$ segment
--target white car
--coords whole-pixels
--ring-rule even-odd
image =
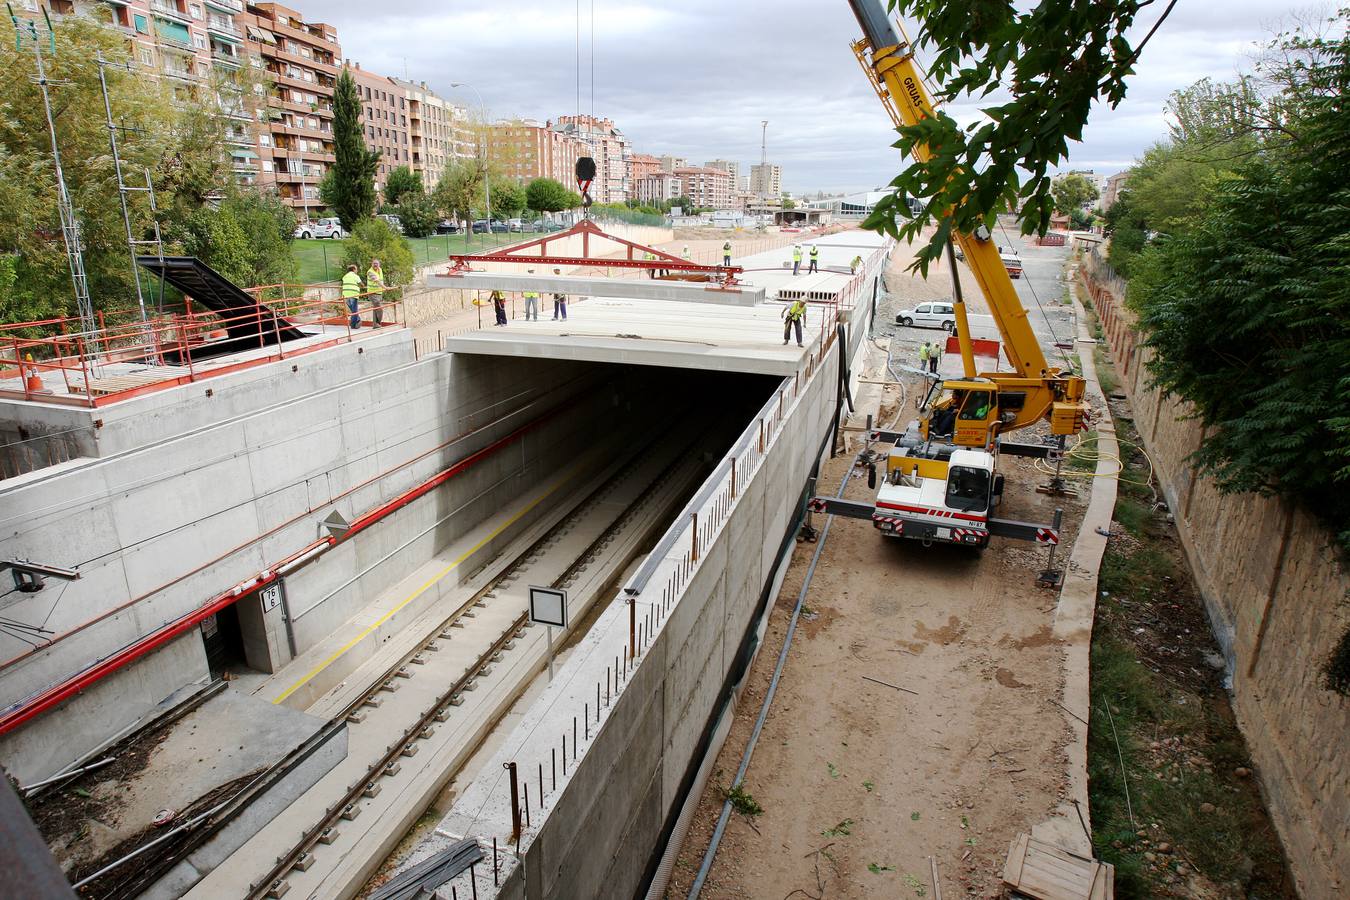
[[[346,236],[339,219],[334,217],[320,219],[314,222],[303,222],[298,225],[294,233],[294,237],[304,239],[320,239],[324,238],[341,239]]]
[[[895,317],[896,324],[907,327],[911,326],[940,328],[948,332],[953,331],[955,324],[954,306],[949,302],[936,301],[917,305],[915,308],[902,310]]]

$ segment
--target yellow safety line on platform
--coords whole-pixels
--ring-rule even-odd
[[[293,693],[310,681],[398,612],[455,569],[471,556],[572,479],[577,473],[578,464],[573,465],[573,470],[557,483],[495,529],[384,614],[288,688],[273,701],[274,705],[281,704]]]

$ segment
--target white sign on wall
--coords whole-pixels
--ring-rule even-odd
[[[269,612],[277,608],[280,604],[280,585],[274,583],[259,592],[259,597],[263,613]]]

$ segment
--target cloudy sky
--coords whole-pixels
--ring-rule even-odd
[[[768,120],[768,155],[784,168],[784,188],[795,192],[867,189],[885,184],[901,167],[888,120],[848,48],[860,32],[845,0],[680,0],[673,2],[594,0],[594,77],[592,85],[591,0],[581,0],[580,101],[578,97],[577,10],[575,0],[381,0],[297,0],[304,16],[336,25],[344,56],[371,70],[426,82],[440,94],[467,104],[478,103],[472,91],[450,88],[452,81],[476,86],[491,116],[547,119],[578,110],[612,118],[640,152],[686,156],[694,162],[723,157],[749,164],[760,160],[760,120]],[[1168,93],[1207,75],[1224,80],[1247,68],[1253,47],[1296,10],[1309,7],[1284,0],[1182,0],[1142,55],[1126,101],[1116,109],[1096,109],[1082,142],[1071,149],[1070,166],[1108,173],[1120,170],[1165,132],[1162,107]],[[957,105],[952,112],[963,121],[974,115],[974,105]],[[1151,25],[1160,1],[1141,15],[1141,32]]]

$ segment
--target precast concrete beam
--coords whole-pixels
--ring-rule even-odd
[[[723,289],[714,284],[650,279],[631,279],[543,274],[532,275],[492,272],[470,272],[458,275],[434,274],[427,277],[427,287],[485,291],[497,290],[513,293],[534,290],[543,295],[560,293],[575,297],[610,297],[628,299],[677,301],[730,306],[752,306],[764,302],[765,292],[763,287],[744,285],[730,289]],[[603,260],[597,260],[595,265],[603,265]]]

